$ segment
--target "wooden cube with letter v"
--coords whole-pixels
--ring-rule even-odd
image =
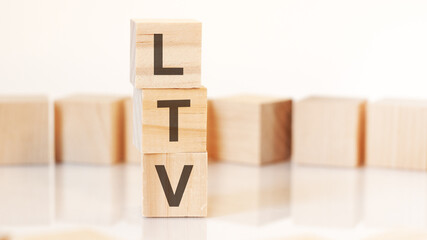
[[[203,217],[207,215],[207,153],[162,153],[158,154],[143,154],[143,215],[147,217]]]

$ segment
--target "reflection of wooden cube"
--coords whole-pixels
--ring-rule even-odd
[[[365,100],[361,99],[337,98],[333,98],[311,97],[297,102],[294,107],[293,122],[293,160],[298,163],[340,166],[346,166],[351,167],[360,165],[363,162],[364,152]]]
[[[168,153],[164,154],[143,154],[143,215],[147,217],[202,217],[207,215],[207,153]]]
[[[417,172],[411,171],[396,171],[388,169],[381,169],[369,168],[363,171],[363,192],[361,195],[364,209],[363,212],[364,225],[368,227],[381,228],[404,228],[409,226],[422,229],[427,225],[427,212],[424,210],[427,202],[427,175],[422,171]],[[401,238],[404,239],[411,239],[409,238]],[[390,238],[383,238],[388,240]]]
[[[361,172],[357,169],[322,168],[302,166],[297,166],[292,168],[291,173],[291,207],[292,219],[295,224],[319,226],[320,227],[353,227],[359,223],[361,216],[361,190]]]
[[[74,165],[58,165],[55,170],[55,209],[56,219],[66,222],[71,222],[81,224],[112,224],[118,219],[122,217],[122,209],[124,197],[125,196],[123,167],[118,165],[105,167],[89,166],[76,164]]]
[[[138,124],[141,130],[137,132],[137,139],[143,142],[139,145],[143,153],[166,153],[189,152],[206,152],[206,135],[207,113],[207,93],[206,88],[200,88],[198,89],[137,89],[134,96],[135,109],[141,111]]]
[[[201,34],[202,26],[201,22],[190,20],[160,20],[136,19],[131,21],[131,81],[136,88],[193,88],[201,87]]]
[[[221,161],[228,161],[253,164],[263,164],[287,159],[290,155],[291,121],[291,115],[292,101],[289,99],[281,99],[269,97],[246,95],[241,95],[226,98],[210,100],[208,110],[208,151],[211,157]]]
[[[63,162],[101,163],[104,164],[117,163],[123,160],[123,98],[115,96],[85,95],[75,95],[55,101],[55,108],[56,152],[56,161]]]
[[[170,240],[182,240],[186,239],[191,240],[207,240],[207,219],[201,218],[144,218],[142,224],[142,239]]]
[[[49,152],[48,108],[48,101],[47,97],[41,96],[29,96],[27,97],[9,96],[0,97],[0,130],[1,134],[0,143],[0,164],[18,164],[41,163],[48,163],[50,159]]]
[[[49,233],[38,234],[34,235],[14,237],[13,239],[16,240],[59,240],[57,239],[66,240],[77,240],[75,239],[82,240],[112,240],[117,239],[100,233],[89,230],[74,230],[72,231],[63,231],[59,232],[57,231]],[[0,240],[2,240],[1,237]]]
[[[47,165],[37,165],[29,167],[26,165],[20,166],[6,167],[2,166],[0,169],[0,187],[1,191],[0,206],[0,225],[4,230],[8,226],[12,226],[16,227],[21,226],[37,225],[38,226],[52,224],[52,206],[55,204],[51,198],[54,182],[51,177],[52,169]]]
[[[220,163],[209,165],[209,193],[208,198],[209,206],[208,217],[225,217],[229,220],[237,221],[241,224],[258,225],[264,225],[270,222],[285,218],[289,215],[290,195],[290,164],[283,162],[260,167],[254,167],[250,165],[234,164],[226,164]]]
[[[140,154],[138,150],[134,144],[133,143],[133,131],[134,133],[133,124],[133,108],[132,99],[128,97],[125,101],[125,110],[124,108],[125,116],[125,139],[125,161],[131,163],[140,163]]]
[[[366,164],[370,166],[389,167],[422,170],[427,170],[427,101],[415,100],[398,100],[388,99],[373,103],[368,105],[367,120],[367,147]]]

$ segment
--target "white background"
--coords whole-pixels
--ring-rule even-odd
[[[119,1],[99,0],[0,0],[0,93],[45,93],[54,97],[65,94],[80,92],[123,93],[131,94],[131,86],[129,82],[129,54],[130,18],[194,18],[203,22],[203,48],[202,81],[212,96],[245,92],[297,97],[313,94],[327,94],[357,96],[376,98],[385,96],[406,97],[422,97],[426,95],[427,65],[427,2],[422,0],[356,0],[352,1],[334,0],[270,0],[256,1],[240,0],[236,1],[224,0],[207,1],[195,0],[174,1],[170,0],[123,0]]]

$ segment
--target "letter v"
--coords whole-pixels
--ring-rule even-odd
[[[181,201],[187,184],[193,167],[193,165],[184,165],[184,167],[176,189],[175,193],[174,193],[168,176],[164,165],[155,165],[156,169],[165,194],[169,205],[171,207],[179,207]]]

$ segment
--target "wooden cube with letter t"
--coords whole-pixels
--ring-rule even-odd
[[[147,217],[203,217],[207,215],[207,153],[162,153],[158,154],[143,154],[143,215]]]
[[[131,21],[131,76],[131,83],[137,88],[196,88],[201,87],[201,30],[202,26],[200,22],[192,20],[165,20],[143,19],[135,19]]]
[[[190,152],[206,152],[207,113],[207,93],[206,88],[199,88],[195,89],[137,89],[134,94],[134,104],[141,112],[136,116],[138,125],[143,128],[136,134],[138,144],[143,153],[167,153]]]

